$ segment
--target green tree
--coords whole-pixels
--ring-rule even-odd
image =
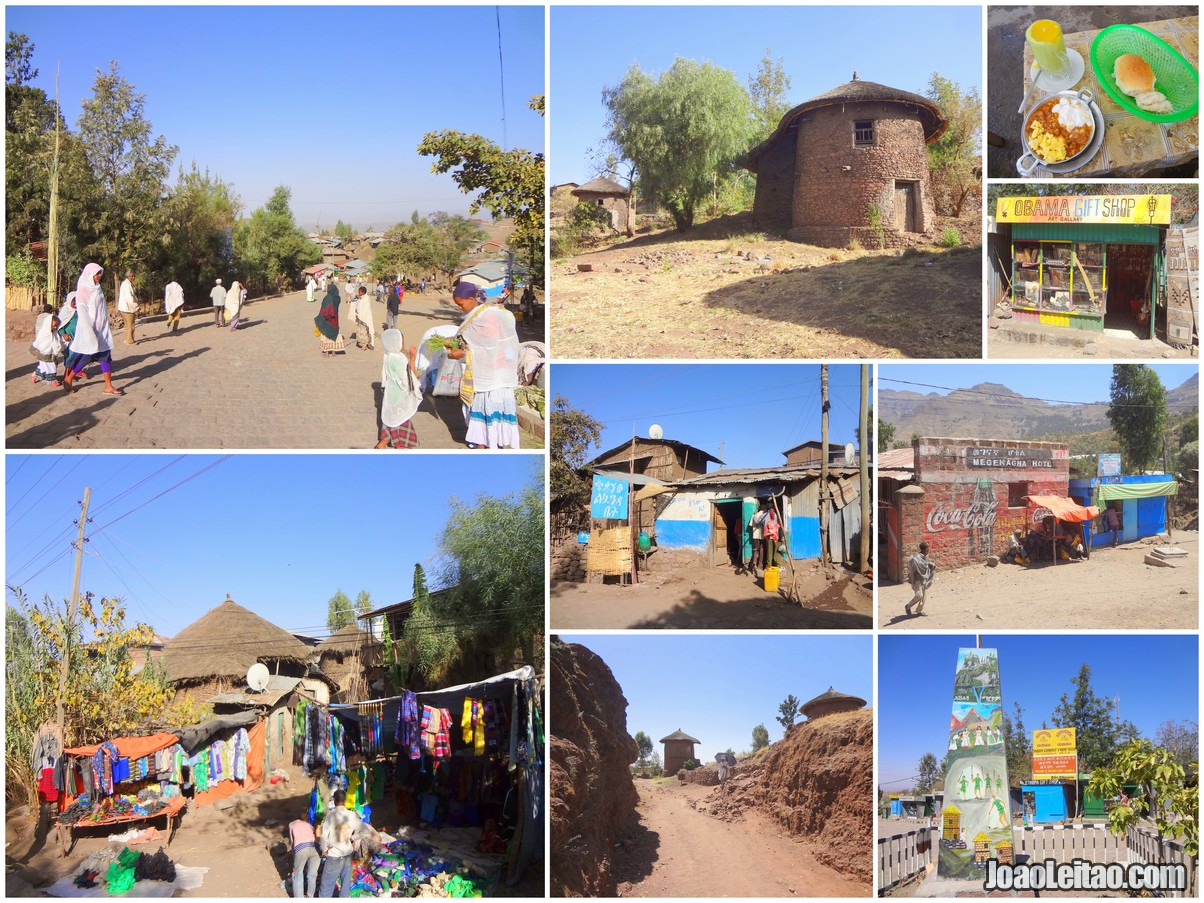
[[[696,209],[708,196],[715,197],[720,189],[736,172],[738,159],[749,150],[756,136],[756,119],[749,93],[730,71],[680,58],[656,80],[633,64],[619,86],[603,89],[603,102],[608,111],[608,140],[638,171],[642,193],[663,206],[670,213],[679,232],[693,225]]]
[[[230,232],[239,216],[242,205],[231,185],[206,171],[201,172],[194,160],[189,170],[179,170],[176,184],[166,199],[164,221],[166,242],[159,267],[164,277],[163,282],[175,279],[184,289],[186,298],[205,298],[217,277],[229,271],[232,255]]]
[[[264,206],[255,210],[249,220],[238,221],[233,234],[234,264],[238,277],[251,288],[260,291],[271,290],[282,291],[299,278],[302,269],[320,261],[321,253],[319,246],[308,239],[297,225],[290,207],[291,191],[287,186],[278,186]]]
[[[404,636],[411,660],[428,684],[438,684],[456,675],[466,681],[513,669],[517,661],[538,667],[542,664],[544,611],[544,524],[542,479],[537,479],[516,494],[499,497],[480,495],[471,504],[452,497],[450,516],[440,535],[438,581],[444,588],[423,605],[416,597]]]
[[[120,75],[118,63],[113,60],[107,73],[97,72],[91,96],[84,100],[77,126],[88,161],[99,183],[101,203],[97,215],[95,236],[88,250],[114,279],[114,294],[128,267],[140,268],[151,259],[161,244],[163,232],[162,202],[166,179],[178,150],[162,136],[152,137],[153,128],[144,111],[146,97]],[[140,273],[139,282],[147,282]]]
[[[895,426],[889,422],[881,419],[875,420],[872,406],[869,411],[869,422],[876,431],[876,451],[880,454],[890,449],[894,440],[895,430]]]
[[[1155,463],[1162,451],[1163,433],[1167,418],[1166,392],[1156,372],[1146,364],[1114,364],[1111,385],[1111,402],[1106,414],[1121,448],[1123,464],[1127,472],[1141,473]]]
[[[916,788],[916,793],[932,793],[941,776],[938,763],[934,755],[930,752],[924,754],[918,762],[918,774]]]
[[[649,736],[642,731],[638,731],[634,737],[638,755],[636,764],[642,768],[648,765],[654,750],[653,742]]]
[[[600,447],[603,424],[584,412],[571,407],[567,398],[557,395],[553,401],[549,450],[550,496],[563,510],[572,511],[588,505],[591,492],[591,482],[579,472],[587,459],[591,448]]]
[[[769,745],[769,737],[767,729],[763,724],[758,724],[752,730],[752,751],[755,752]]]
[[[1018,787],[1022,781],[1031,779],[1031,740],[1026,730],[1023,719],[1023,711],[1018,702],[1014,702],[1014,714],[1011,718],[1004,712],[1002,730],[1010,786]]]
[[[1178,431],[1178,440],[1180,445],[1184,446],[1189,443],[1198,441],[1198,413],[1193,413],[1180,423]]]
[[[946,131],[935,141],[928,145],[929,163],[936,189],[936,205],[939,212],[959,218],[967,198],[981,185],[981,177],[977,172],[981,143],[982,102],[977,86],[964,91],[959,84],[933,72],[924,95],[936,103],[948,123]]]
[[[1118,723],[1114,720],[1110,702],[1096,694],[1090,684],[1091,672],[1090,666],[1084,663],[1071,682],[1074,689],[1073,695],[1063,694],[1052,714],[1053,727],[1075,727],[1078,758],[1080,771],[1087,772],[1109,764],[1120,745],[1136,735],[1136,731],[1129,722]]]
[[[783,728],[787,732],[794,723],[799,713],[800,700],[790,693],[779,705],[779,714],[775,719]]]
[[[327,629],[333,634],[354,621],[354,613],[351,600],[340,588],[335,593],[328,601]]]
[[[419,155],[436,157],[431,171],[442,174],[450,172],[461,190],[469,194],[477,193],[468,208],[472,214],[486,208],[497,218],[514,218],[515,229],[510,238],[511,246],[527,266],[535,284],[542,285],[544,281],[544,195],[545,177],[544,154],[521,149],[503,150],[494,142],[479,135],[444,130],[426,134],[418,147]],[[538,96],[531,99],[529,107],[540,115],[544,115],[544,97]]]
[[[1194,440],[1182,446],[1179,451],[1176,462],[1176,471],[1181,474],[1190,474],[1191,470],[1198,468],[1199,462],[1199,442]]]
[[[351,239],[354,233],[352,227],[339,219],[335,226],[334,233],[335,237],[345,242]]]
[[[1189,771],[1198,766],[1199,754],[1199,738],[1198,723],[1190,720],[1181,721],[1167,720],[1160,724],[1155,734],[1154,741],[1156,745],[1170,752],[1176,763]]]
[[[10,87],[22,87],[38,76],[39,70],[32,65],[32,57],[35,46],[27,35],[9,30],[7,35],[6,44],[6,85]]]
[[[1130,827],[1138,827],[1148,817],[1156,827],[1160,844],[1164,837],[1183,838],[1185,853],[1192,857],[1198,856],[1198,821],[1199,793],[1197,772],[1189,775],[1170,750],[1157,746],[1144,739],[1132,739],[1116,750],[1112,760],[1093,769],[1086,791],[1100,798],[1119,800],[1108,812],[1108,827],[1114,834],[1125,835]],[[1124,793],[1124,786],[1136,783],[1142,792],[1131,797]]]
[[[785,114],[791,108],[787,98],[791,85],[791,79],[785,72],[783,59],[779,57],[775,63],[769,48],[766,48],[764,56],[760,62],[756,74],[748,78],[748,90],[759,125],[757,139],[764,140],[775,130]]]
[[[354,614],[357,616],[365,615],[374,608],[374,603],[368,590],[360,590],[356,598],[354,605]]]

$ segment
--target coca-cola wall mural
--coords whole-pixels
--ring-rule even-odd
[[[939,503],[928,510],[924,529],[930,534],[942,533],[947,530],[961,530],[966,532],[966,553],[971,556],[991,554],[998,511],[998,504],[991,481],[986,478],[979,478],[964,485],[964,493],[955,492],[952,504]]]

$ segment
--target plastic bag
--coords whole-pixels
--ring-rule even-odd
[[[464,370],[464,361],[446,357],[439,367],[432,393],[434,396],[447,397],[458,397],[460,393],[460,384]]]

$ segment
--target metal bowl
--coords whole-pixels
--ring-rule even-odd
[[[1016,167],[1019,174],[1024,177],[1031,177],[1038,167],[1044,167],[1052,173],[1065,174],[1081,168],[1092,159],[1102,143],[1104,134],[1104,122],[1102,112],[1094,100],[1093,92],[1086,88],[1062,91],[1041,98],[1029,108],[1024,117],[1021,133],[1021,139],[1024,153],[1017,162]],[[1034,153],[1027,140],[1028,124],[1038,108],[1048,102],[1063,97],[1074,98],[1085,104],[1091,114],[1093,122],[1093,130],[1091,138],[1080,151],[1067,159],[1053,163],[1049,163]]]

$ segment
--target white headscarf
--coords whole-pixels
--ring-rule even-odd
[[[384,393],[382,404],[381,420],[384,426],[395,428],[410,420],[420,405],[422,398],[420,384],[411,369],[403,348],[404,338],[398,329],[387,329],[382,333],[381,340],[384,356],[381,380]]]
[[[61,357],[63,343],[56,331],[52,329],[52,322],[55,316],[48,312],[39,315],[36,324],[36,335],[31,347],[36,353],[40,360],[47,361]]]
[[[241,304],[241,297],[242,285],[238,280],[234,280],[227,291],[225,301],[225,308],[228,313],[235,314],[239,311]]]
[[[166,286],[164,299],[166,312],[170,315],[180,308],[184,303],[184,294],[181,286],[174,280]]]
[[[73,300],[76,299],[78,293],[72,290],[66,297],[65,303],[60,309],[58,316],[60,321],[60,329],[65,328],[69,323],[77,314],[76,308],[72,304]]]
[[[103,268],[95,263],[89,263],[84,269],[77,283],[76,296],[76,307],[79,319],[72,347],[74,353],[93,354],[112,350],[112,339],[104,293],[100,284],[93,281],[96,273],[103,273]]]
[[[502,308],[491,305],[483,305],[467,314],[471,320],[462,330],[461,334],[468,344],[471,354],[470,366],[472,373],[474,395],[498,389],[513,389],[518,387],[518,362],[519,348],[514,315]]]

